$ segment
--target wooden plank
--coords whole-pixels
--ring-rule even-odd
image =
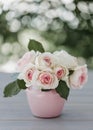
[[[0,129],[3,130],[93,130],[93,121],[87,121],[89,122],[83,121],[77,121],[79,122],[75,121],[66,121],[60,120],[57,118],[58,119],[46,120],[46,119],[34,121],[26,121],[28,122],[22,121],[4,121],[3,123],[3,120],[0,124]]]
[[[84,105],[79,105],[80,104],[76,105],[68,105],[64,107],[64,111],[62,112],[62,116],[59,118],[62,118],[64,120],[74,120],[72,121],[77,120],[77,121],[79,120],[83,120],[81,121],[86,120],[93,120],[93,104],[92,106],[88,108],[88,106],[86,105],[82,106]],[[5,120],[29,120],[33,119],[34,121],[35,117],[34,119],[31,113],[30,109],[26,109],[26,108],[24,109],[20,108],[22,109],[16,108],[17,109],[13,108],[8,108],[6,112],[6,109],[1,109],[0,112],[0,121]]]

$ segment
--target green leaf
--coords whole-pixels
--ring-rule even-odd
[[[59,82],[58,88],[57,86],[56,90],[59,94],[59,95],[67,100],[69,94],[69,90],[70,90],[66,84],[67,83],[61,80]]]
[[[74,70],[69,70],[69,76],[73,74],[74,72]]]
[[[3,93],[4,93],[4,97],[10,97],[14,95],[17,95],[20,91],[21,90],[18,85],[17,82],[17,80],[12,82],[6,86]]]
[[[28,46],[29,51],[33,50],[41,52],[45,52],[45,51],[41,43],[37,41],[33,40],[30,40]]]
[[[17,79],[17,83],[20,89],[26,89],[25,83],[24,80],[21,80]]]
[[[51,90],[51,89],[40,89],[44,92],[52,91]]]

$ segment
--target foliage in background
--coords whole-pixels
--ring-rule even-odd
[[[6,1],[0,0],[0,63],[8,61],[10,59],[16,59],[23,54],[26,49],[27,44],[29,39],[31,38],[35,38],[35,39],[39,37],[39,40],[44,40],[45,42],[49,47],[46,47],[47,51],[61,50],[62,48],[75,55],[80,57],[82,56],[86,59],[89,64],[89,67],[93,67],[93,15],[93,0],[42,0],[24,0],[26,1],[18,0],[8,0]],[[29,36],[28,37],[28,33],[26,33],[27,37],[24,36],[23,32],[29,32]],[[33,32],[34,30],[34,33],[30,33],[30,31]],[[21,52],[19,51],[22,50]]]

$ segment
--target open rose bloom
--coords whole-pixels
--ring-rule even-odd
[[[33,51],[31,51],[27,53],[18,61],[17,67],[19,71],[18,79],[23,80],[25,81],[26,85],[26,87],[29,87],[33,89],[45,90],[49,90],[57,88],[60,80],[65,82],[68,87],[68,88],[72,88],[77,89],[84,87],[83,86],[87,81],[88,76],[87,73],[87,65],[85,65],[79,66],[78,62],[76,57],[72,56],[65,51],[59,51],[52,53],[48,52],[40,53]],[[72,73],[69,72],[73,71],[72,72]]]

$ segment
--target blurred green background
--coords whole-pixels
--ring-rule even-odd
[[[81,62],[85,62],[87,63],[89,68],[93,68],[93,0],[0,0],[0,64],[2,69],[2,65],[7,64],[7,67],[14,64],[18,59],[20,57],[27,51],[27,47],[29,39],[34,39],[38,40],[43,43],[44,48],[45,46],[46,51],[50,51],[52,52],[56,50],[60,50],[63,49],[67,51],[71,54],[77,56]]]

